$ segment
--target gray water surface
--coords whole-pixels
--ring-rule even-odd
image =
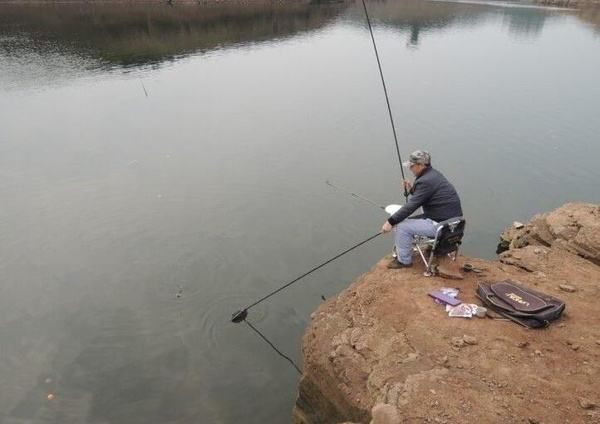
[[[218,7],[145,5],[26,5],[4,4],[0,6],[0,197],[4,200],[0,212],[0,423],[289,423],[298,374],[249,329],[229,322],[230,314],[341,251],[377,232],[385,218],[380,210],[330,189],[326,179],[381,203],[401,202],[400,173],[371,42],[358,5]],[[468,221],[465,254],[493,258],[498,235],[505,226],[570,201],[599,202],[600,26],[587,14],[508,4],[410,1],[369,3],[403,155],[419,147],[432,151],[434,163],[459,189]],[[282,350],[300,362],[300,339],[310,314],[325,297],[336,294],[390,250],[391,239],[382,237],[320,270],[252,310],[248,318]]]

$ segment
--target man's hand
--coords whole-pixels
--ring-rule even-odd
[[[412,183],[408,180],[404,179],[403,182],[403,186],[406,190],[410,191],[412,187]]]
[[[382,227],[381,230],[382,233],[386,233],[391,231],[393,227],[392,226],[388,221],[385,221],[385,222]]]

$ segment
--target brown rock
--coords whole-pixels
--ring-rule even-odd
[[[510,250],[501,254],[499,258],[502,263],[515,266],[530,272],[537,272],[538,277],[541,273],[545,278],[547,275],[539,270],[543,265],[545,258],[534,253],[535,248],[532,246],[526,246],[516,250]]]
[[[451,341],[451,345],[456,348],[460,348],[464,346],[465,344],[465,342],[463,338],[459,337],[453,337]]]
[[[560,284],[559,287],[563,291],[572,293],[577,291],[576,287],[573,286],[568,284]]]
[[[580,407],[584,409],[592,409],[598,406],[596,402],[589,400],[590,399],[580,397],[578,400],[579,402]]]
[[[465,343],[469,345],[476,345],[478,342],[477,338],[473,336],[468,335],[464,335],[462,339],[463,339],[464,343]]]
[[[369,424],[400,424],[401,420],[397,409],[391,405],[387,404],[379,403],[373,407],[371,411],[372,419]]]
[[[551,212],[534,216],[524,228],[517,230],[512,226],[502,234],[502,240],[512,249],[523,247],[532,244],[542,244],[563,249],[578,255],[600,265],[600,205],[585,203],[569,203]]]
[[[489,318],[496,319],[504,319],[504,317],[496,312],[488,308],[486,314]]]

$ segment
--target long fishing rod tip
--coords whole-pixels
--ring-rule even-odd
[[[245,310],[239,310],[232,314],[231,322],[235,323],[239,323],[243,321],[247,318],[248,313],[247,309],[243,309]]]

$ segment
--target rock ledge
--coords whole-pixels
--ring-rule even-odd
[[[568,204],[551,213],[537,216],[518,230],[512,229],[502,234],[508,250],[496,261],[462,257],[458,260],[486,269],[484,274],[465,273],[465,280],[453,281],[424,277],[420,267],[402,270],[388,270],[386,257],[336,297],[324,302],[314,314],[303,338],[304,371],[294,412],[296,424],[347,423],[391,424],[396,423],[533,422],[590,423],[600,421],[600,308],[594,299],[600,299],[600,206],[587,204]],[[486,318],[451,318],[426,293],[442,286],[458,287],[462,301],[478,303],[474,291],[477,281],[511,278],[567,301],[567,310],[561,319],[544,330],[529,330],[509,321]]]

